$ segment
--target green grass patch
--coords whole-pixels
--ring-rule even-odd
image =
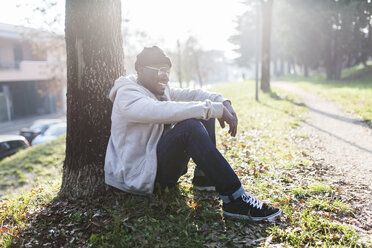
[[[310,136],[306,133],[296,133],[296,137],[306,139]]]
[[[347,221],[353,213],[352,209],[342,201],[338,191],[318,178],[308,174],[313,171],[312,162],[304,152],[294,145],[293,139],[298,137],[297,123],[306,116],[305,108],[295,96],[279,90],[269,94],[260,93],[260,102],[254,101],[254,82],[244,82],[219,85],[213,90],[222,92],[224,96],[232,100],[233,106],[239,117],[238,135],[234,138],[229,136],[226,129],[217,128],[217,146],[236,172],[246,190],[264,200],[281,208],[283,212],[282,218],[273,223],[253,223],[247,220],[241,221],[223,217],[220,203],[217,193],[205,193],[194,191],[191,183],[194,164],[190,163],[188,173],[182,177],[178,188],[158,192],[152,197],[136,196],[113,190],[106,195],[89,201],[71,201],[55,198],[57,194],[58,184],[37,194],[30,193],[26,196],[10,200],[0,208],[1,225],[6,228],[1,232],[0,246],[19,246],[26,244],[37,247],[47,244],[53,247],[67,246],[78,247],[229,247],[274,246],[291,247],[336,246],[367,247],[360,240],[359,236]],[[30,167],[45,160],[40,156],[35,158]],[[53,163],[46,159],[45,164]],[[59,143],[60,149],[63,149],[63,144]],[[20,160],[18,164],[27,164]],[[50,165],[44,168],[54,167]]]
[[[330,199],[317,198],[312,200],[311,200],[309,205],[307,205],[313,209],[319,210],[323,210],[329,212],[334,212],[348,214],[352,214],[352,210],[349,205],[346,204],[339,200],[333,201],[328,200]]]
[[[356,75],[360,74],[360,73],[366,69],[366,68],[363,64],[359,64],[359,65],[349,68],[343,70],[341,74],[341,78],[347,78]],[[367,67],[371,67],[372,65],[372,61],[367,61]]]
[[[40,184],[60,178],[65,154],[65,135],[54,140],[38,146],[30,147],[0,161],[0,176],[1,180],[0,187],[0,195],[3,199],[11,194],[16,194],[30,189]]]

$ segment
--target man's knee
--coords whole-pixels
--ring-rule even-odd
[[[184,127],[188,134],[198,134],[202,133],[204,134],[208,134],[206,131],[204,126],[200,120],[193,118],[191,118],[178,123],[177,125],[181,125]]]
[[[189,119],[187,119],[182,121],[177,124],[179,124],[187,126],[197,126],[201,124],[201,121],[197,119],[193,118]]]

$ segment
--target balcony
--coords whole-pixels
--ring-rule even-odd
[[[16,65],[0,68],[0,82],[24,81],[33,81],[46,80],[52,78],[50,71],[51,71],[46,61],[22,61]]]

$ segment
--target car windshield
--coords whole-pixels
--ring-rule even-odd
[[[29,129],[35,133],[42,133],[46,131],[50,126],[59,123],[61,123],[61,121],[57,119],[55,121],[54,119],[52,120],[38,121],[33,124]]]
[[[35,124],[31,126],[30,129],[31,131],[32,129],[32,131],[37,133],[42,131],[48,124]]]
[[[46,136],[58,136],[64,134],[66,131],[66,125],[54,125],[49,128],[48,128],[44,134]]]

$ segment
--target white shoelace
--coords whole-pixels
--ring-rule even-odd
[[[243,201],[259,209],[262,209],[263,202],[259,201],[255,196],[248,194],[250,193],[246,193],[241,196],[241,197]]]

